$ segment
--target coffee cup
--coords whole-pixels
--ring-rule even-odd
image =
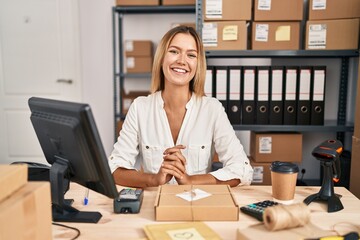
[[[270,165],[271,175],[272,191],[272,195],[275,201],[286,203],[286,202],[291,203],[294,198],[296,185],[297,177],[299,170],[298,166],[294,163],[286,162],[275,161]]]

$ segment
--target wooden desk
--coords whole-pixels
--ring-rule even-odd
[[[146,189],[141,210],[139,214],[117,214],[113,213],[113,200],[92,191],[89,194],[89,203],[86,207],[82,204],[85,190],[82,186],[72,183],[69,191],[66,195],[67,198],[73,198],[74,202],[73,206],[79,210],[84,211],[99,211],[103,216],[97,224],[73,223],[63,223],[66,225],[78,228],[81,232],[79,239],[104,239],[108,240],[113,239],[147,239],[143,227],[149,224],[164,223],[166,222],[156,222],[154,219],[154,204],[157,188],[152,188]],[[341,201],[344,206],[343,210],[333,213],[327,213],[327,204],[313,202],[309,206],[312,211],[311,216],[311,223],[324,230],[332,230],[335,224],[342,222],[351,223],[357,225],[360,229],[360,200],[357,198],[345,188],[341,187],[336,187],[335,192],[342,195]],[[230,240],[236,239],[236,233],[238,228],[243,229],[255,224],[259,224],[258,221],[240,212],[239,221],[215,222],[209,221],[205,223],[220,235],[223,239]],[[272,199],[271,194],[271,186],[248,186],[244,187],[231,188],[240,206],[268,199]],[[53,226],[53,235],[54,239],[70,239],[76,235],[75,231],[57,226]],[[319,187],[297,187],[295,195],[295,202],[300,202],[309,195],[319,191]],[[344,233],[350,230],[346,229]]]

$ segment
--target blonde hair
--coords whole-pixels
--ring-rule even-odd
[[[173,39],[177,34],[182,33],[191,35],[194,39],[196,43],[198,53],[197,62],[197,69],[193,79],[190,82],[189,87],[190,91],[194,92],[196,96],[204,96],[204,89],[206,70],[206,62],[205,55],[202,42],[199,36],[194,28],[186,26],[181,25],[171,29],[164,35],[159,44],[155,53],[153,65],[152,69],[151,92],[153,93],[157,91],[164,90],[165,82],[164,84],[165,79],[164,74],[162,68],[164,57],[170,44]]]

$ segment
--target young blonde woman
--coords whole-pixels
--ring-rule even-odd
[[[168,184],[228,184],[233,187],[239,185],[246,185],[251,183],[253,171],[245,152],[233,129],[221,104],[217,99],[205,96],[204,91],[204,86],[206,70],[206,61],[201,39],[192,27],[180,26],[172,29],[164,35],[155,53],[152,75],[152,94],[146,97],[139,97],[131,104],[118,139],[114,146],[114,150],[109,158],[109,164],[116,183],[123,186],[144,188]],[[216,151],[220,160],[224,165],[221,169],[211,172],[212,159]],[[142,171],[137,170],[141,167]]]

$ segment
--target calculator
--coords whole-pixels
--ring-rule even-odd
[[[141,206],[143,198],[143,189],[124,188],[119,192],[119,196],[115,199],[114,200],[114,212],[117,213],[139,213],[140,211]]]
[[[266,200],[264,201],[258,202],[250,204],[240,207],[240,210],[244,213],[253,217],[259,220],[259,221],[263,221],[263,214],[266,208],[269,207],[274,206],[279,204],[280,203],[270,200]]]

